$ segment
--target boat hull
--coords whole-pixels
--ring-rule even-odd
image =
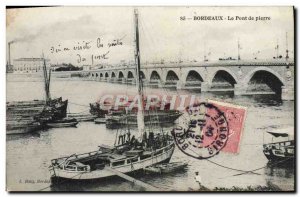
[[[294,163],[294,140],[289,140],[291,141],[285,141],[267,144],[264,144],[263,147],[263,152],[266,157],[269,161],[270,163],[274,164],[278,164],[282,165]]]
[[[188,164],[186,163],[172,163],[175,165],[172,165],[171,162],[169,167],[168,165],[167,167],[168,164],[165,164],[166,166],[155,165],[156,166],[151,166],[147,168],[143,169],[147,172],[154,173],[164,174],[162,173],[169,173],[184,169]]]
[[[16,126],[10,127],[11,128],[7,129],[6,134],[8,135],[19,134],[23,134],[32,132],[37,131],[43,128],[43,125],[42,125],[37,122],[33,123],[35,124],[28,124],[20,126]]]
[[[79,122],[74,122],[72,123],[47,123],[47,126],[51,128],[55,128],[66,127],[75,127],[78,123]]]
[[[100,170],[96,170],[89,172],[82,172],[65,170],[58,168],[55,167],[49,171],[52,173],[52,177],[73,180],[85,180],[100,179],[115,176],[117,175],[108,169],[111,168],[125,174],[131,173],[142,170],[147,167],[153,165],[161,163],[165,163],[169,162],[171,158],[175,148],[175,144],[173,142],[171,145],[168,145],[172,147],[168,150],[162,153],[152,157],[139,161],[127,164],[117,167],[109,167],[107,166]]]
[[[97,118],[94,120],[95,124],[105,124],[106,122],[105,118]]]
[[[83,122],[94,121],[95,118],[97,118],[97,116],[89,114],[79,114],[73,113],[75,114],[68,114],[68,118],[74,118],[79,122]]]
[[[274,152],[270,151],[268,152],[264,152],[264,154],[269,161],[273,163],[275,162],[276,163],[288,163],[292,162],[293,164],[294,160],[294,156],[279,156],[272,153]]]

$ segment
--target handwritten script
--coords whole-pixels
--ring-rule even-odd
[[[88,63],[91,59],[92,65],[95,60],[98,61],[102,60],[109,59],[110,50],[115,47],[119,47],[123,45],[123,39],[126,35],[122,37],[123,38],[105,41],[105,39],[100,37],[94,40],[90,40],[78,41],[73,45],[71,46],[67,46],[60,44],[53,46],[50,47],[50,53],[53,54],[59,54],[72,52],[76,54],[76,62],[80,64],[81,63]],[[91,51],[90,53],[86,52]]]

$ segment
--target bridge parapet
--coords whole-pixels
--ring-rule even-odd
[[[152,63],[144,64],[142,62],[141,68],[144,69],[148,69],[167,68],[175,68],[196,67],[208,67],[229,66],[294,66],[294,60],[289,60],[281,59],[279,60],[238,60],[240,61],[234,60],[224,60],[220,61],[202,62],[191,62],[173,63],[169,63],[169,62],[161,64],[150,64]],[[87,70],[84,72],[97,71],[104,71],[119,70],[130,69],[134,69],[137,67],[134,65],[127,65],[125,66],[119,66],[107,67],[91,70]]]

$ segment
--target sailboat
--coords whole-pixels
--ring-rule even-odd
[[[43,122],[44,121],[48,122],[54,120],[58,120],[62,119],[66,117],[67,106],[68,104],[68,100],[63,101],[61,97],[54,99],[51,98],[50,93],[50,86],[51,68],[49,71],[49,75],[48,75],[46,67],[46,61],[44,57],[43,71],[44,75],[45,92],[46,96],[46,105],[44,110],[42,114],[38,117],[39,121]]]
[[[52,177],[77,180],[82,180],[97,179],[114,176],[118,173],[129,173],[145,169],[150,166],[162,163],[168,163],[172,156],[175,148],[175,144],[171,135],[167,133],[158,133],[156,134],[152,131],[147,132],[145,128],[144,117],[144,108],[142,107],[137,111],[138,133],[137,138],[129,132],[122,134],[117,134],[114,146],[101,145],[98,150],[91,152],[80,154],[74,154],[70,156],[54,159],[51,160],[51,165],[49,169]],[[143,89],[142,79],[140,76],[140,63],[139,40],[138,12],[135,8],[134,12],[135,20],[135,27],[136,49],[135,56],[137,77],[138,75],[137,83],[137,87],[140,98],[143,98]],[[143,99],[139,100],[143,103]]]

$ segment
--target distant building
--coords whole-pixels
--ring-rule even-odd
[[[82,68],[83,66],[83,70],[91,70],[91,65],[83,65]]]
[[[13,70],[13,72],[20,73],[27,73],[42,72],[43,70],[44,59],[42,58],[17,58],[19,59],[14,59]],[[49,61],[51,60],[47,59],[46,60],[46,67],[48,71],[50,67]]]

